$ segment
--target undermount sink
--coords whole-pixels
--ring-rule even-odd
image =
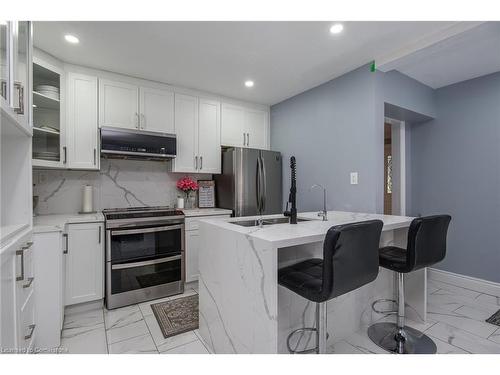
[[[289,218],[287,217],[280,217],[278,218],[269,218],[265,219],[262,221],[262,225],[267,226],[267,225],[282,224],[289,223]],[[237,221],[232,221],[228,223],[230,223],[241,226],[248,227],[259,226],[260,224],[259,220],[255,219],[251,219],[253,220]],[[314,220],[315,219],[297,218],[297,222],[301,222]]]

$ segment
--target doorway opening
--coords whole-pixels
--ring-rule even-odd
[[[386,117],[384,120],[384,214],[391,215],[406,215],[406,143],[405,122]]]

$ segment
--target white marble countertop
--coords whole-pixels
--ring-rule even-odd
[[[34,233],[59,231],[63,231],[66,224],[94,222],[104,222],[104,215],[100,212],[89,214],[80,214],[76,213],[68,214],[60,214],[38,215],[33,218],[33,227]],[[212,216],[219,215],[229,215],[233,212],[231,210],[216,208],[197,208],[193,209],[183,209],[184,215],[188,217]]]
[[[81,223],[104,222],[104,216],[99,212],[95,213],[89,214],[63,214],[41,215],[35,216],[33,219],[33,229],[34,233],[50,232],[59,231],[64,231],[64,227],[68,224]]]
[[[233,224],[230,222],[258,219],[260,216],[218,219],[216,220],[208,218],[200,221],[205,223],[236,232],[258,239],[272,243],[273,247],[285,247],[323,241],[328,229],[335,225],[378,219],[384,222],[383,231],[387,231],[401,228],[405,228],[409,226],[413,218],[402,216],[359,213],[338,211],[328,211],[328,221],[323,221],[317,216],[317,212],[298,213],[298,218],[306,218],[314,220],[300,222],[294,226],[287,223],[281,224],[268,225],[261,228],[257,227],[245,227]],[[265,218],[272,218],[283,217],[283,214],[262,216]]]
[[[195,217],[204,216],[225,215],[230,215],[232,214],[232,210],[219,208],[197,208],[193,209],[182,209],[183,213],[184,213],[185,217]]]

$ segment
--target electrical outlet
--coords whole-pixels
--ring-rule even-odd
[[[358,183],[358,173],[356,172],[351,172],[350,175],[350,184],[353,185],[357,185]]]

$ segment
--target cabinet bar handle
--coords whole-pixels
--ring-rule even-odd
[[[31,324],[33,325],[29,325],[30,333],[28,335],[24,336],[24,339],[27,340],[31,339],[31,338],[33,335],[36,325],[37,324]]]
[[[63,254],[68,254],[69,249],[68,246],[68,234],[66,233],[64,233],[63,236],[65,239],[65,251],[64,249]]]
[[[249,133],[247,133],[247,146],[249,146]]]
[[[98,235],[98,243],[101,244],[101,226],[99,226]]]
[[[243,133],[243,144],[245,147],[246,143],[246,133]]]
[[[200,170],[202,170],[203,166],[203,159],[201,155],[200,157]]]
[[[24,280],[25,275],[24,274],[24,252],[25,248],[24,247],[21,249],[16,251],[16,256],[21,256],[21,276],[17,276],[16,279],[16,281],[20,281]]]
[[[67,162],[67,147],[65,146],[63,146],[63,153],[64,157],[63,164],[66,164]]]
[[[198,168],[198,156],[195,156],[195,170],[199,169]]]
[[[23,285],[23,288],[29,288],[32,284],[34,280],[34,277],[30,277],[29,279],[28,277],[28,283]]]
[[[96,149],[95,147],[93,153],[94,161],[94,165],[96,165]]]

